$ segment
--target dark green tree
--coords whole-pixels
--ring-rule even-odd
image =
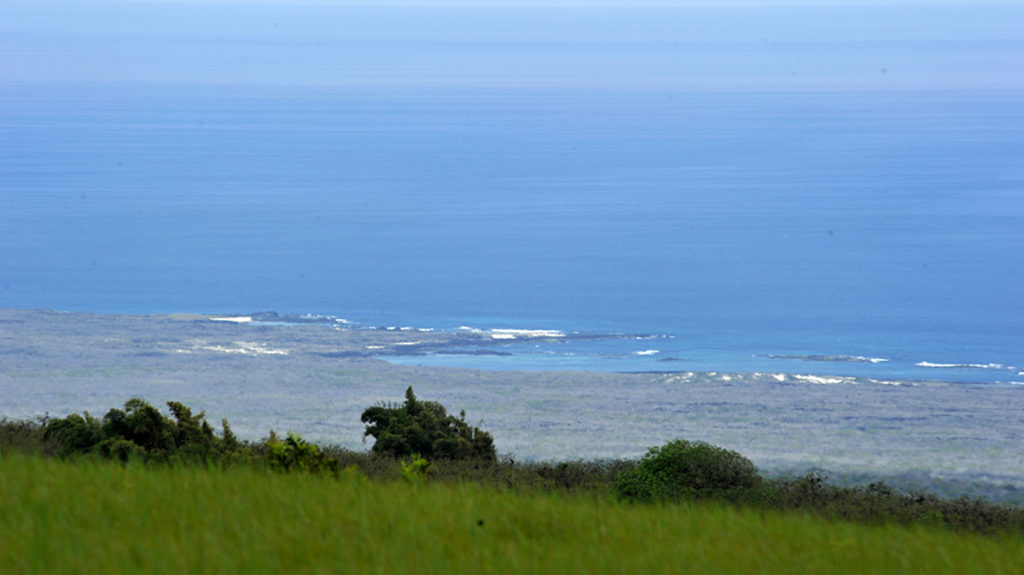
[[[72,414],[65,418],[49,420],[44,433],[46,438],[56,440],[62,455],[97,453],[102,456],[121,460],[138,459],[164,461],[175,460],[207,461],[232,455],[240,450],[240,443],[229,428],[226,421],[222,421],[223,432],[219,438],[211,426],[206,420],[204,411],[194,416],[189,408],[178,402],[167,402],[174,419],[164,415],[157,409],[140,398],[133,398],[125,403],[124,409],[111,408],[101,421],[89,415]]]
[[[461,412],[460,417],[451,416],[439,402],[418,400],[411,386],[406,390],[406,401],[402,404],[382,404],[365,409],[360,420],[367,425],[364,437],[371,436],[376,440],[372,448],[372,452],[402,457],[417,454],[428,459],[480,459],[492,461],[497,460],[492,436],[488,433],[470,425],[465,420],[465,411]]]
[[[113,407],[104,417],[103,432],[107,440],[126,440],[139,447],[151,456],[162,457],[175,450],[175,424],[155,408],[140,398],[133,398],[126,402],[124,411]]]

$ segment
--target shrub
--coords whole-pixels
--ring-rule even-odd
[[[410,462],[401,462],[401,475],[406,482],[417,484],[423,481],[428,475],[430,466],[430,462],[426,459],[416,454],[413,454]]]
[[[431,460],[438,459],[474,459],[497,460],[492,435],[466,423],[464,412],[457,418],[448,414],[445,408],[437,402],[418,400],[410,386],[406,392],[406,401],[400,405],[384,404],[368,408],[361,416],[361,421],[367,424],[364,436],[373,436],[376,440],[372,448],[373,453],[404,457],[416,454]]]
[[[59,447],[53,438],[47,438],[45,434],[46,426],[49,421],[49,416],[44,416],[31,420],[12,420],[5,417],[0,418],[0,455],[10,450],[16,450],[29,453],[53,454],[57,452]]]
[[[296,434],[290,432],[284,442],[279,440],[272,431],[266,444],[267,448],[266,457],[272,469],[280,471],[305,471],[314,473],[327,472],[337,475],[339,471],[339,463],[337,459],[329,458],[314,444],[308,443]]]
[[[761,502],[764,507],[779,510],[797,510],[814,513],[823,517],[868,524],[915,524],[981,533],[994,533],[1000,531],[1024,532],[1024,508],[1002,505],[964,496],[954,500],[944,499],[932,494],[911,491],[904,493],[883,482],[876,482],[861,486],[841,487],[828,483],[822,474],[812,473],[802,477],[775,479],[767,483],[765,491],[767,497]]]
[[[757,487],[761,485],[761,479],[753,463],[736,452],[706,443],[675,440],[661,447],[652,447],[635,468],[620,474],[615,484],[615,492],[622,499],[641,502],[664,501],[677,501],[713,498],[729,500],[736,500],[747,496]]]

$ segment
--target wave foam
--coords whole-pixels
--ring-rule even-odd
[[[493,329],[483,333],[488,333],[494,339],[512,339],[525,338],[529,339],[540,338],[562,338],[566,337],[563,332],[556,330],[550,330],[538,329],[534,330],[524,329]]]
[[[566,338],[565,332],[559,330],[543,329],[524,329],[502,328],[491,329],[487,330],[468,326],[461,326],[456,330],[475,334],[488,335],[493,339],[511,339],[525,338],[529,339],[534,338]]]
[[[253,318],[249,316],[221,316],[217,317],[210,317],[209,320],[214,321],[222,322],[241,323],[249,323],[253,322]]]
[[[919,367],[945,369],[984,369],[1006,371],[1017,371],[1019,368],[1008,366],[998,363],[989,363],[985,364],[975,363],[937,363],[925,361],[915,363],[915,366]]]
[[[857,383],[857,379],[853,377],[837,376],[824,376],[812,375],[792,374],[791,377],[802,382],[816,384],[830,384],[828,385],[851,383]]]
[[[811,354],[772,354],[767,356],[772,359],[784,359],[817,362],[861,363],[870,363],[875,364],[889,362],[888,358],[871,357],[856,355],[833,355]]]
[[[236,342],[232,345],[207,344],[206,342],[196,342],[193,347],[193,350],[211,351],[231,354],[250,355],[289,355],[291,350],[283,348],[271,348],[259,343],[247,342]],[[188,350],[179,350],[179,352],[190,353]]]

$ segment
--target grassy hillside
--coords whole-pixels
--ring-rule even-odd
[[[600,497],[501,491],[477,484],[409,483],[364,480],[358,474],[343,474],[342,480],[307,474],[276,474],[250,468],[218,470],[184,467],[124,465],[95,461],[68,461],[9,453],[0,456],[0,573],[84,573],[117,572],[176,573],[298,572],[459,573],[758,573],[1024,573],[1024,537],[968,535],[924,527],[876,527],[830,522],[805,516],[710,506],[662,506],[628,505]]]

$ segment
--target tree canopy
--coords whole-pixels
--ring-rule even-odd
[[[372,448],[373,453],[394,455],[399,457],[417,454],[428,459],[475,459],[496,460],[496,455],[492,436],[488,433],[470,425],[465,420],[465,411],[461,412],[458,418],[449,414],[441,404],[433,401],[424,401],[417,399],[411,386],[406,391],[404,404],[382,404],[365,409],[360,420],[367,425],[364,437],[371,436],[376,440]]]
[[[172,401],[167,403],[174,419],[163,415],[156,408],[139,398],[133,398],[126,402],[124,410],[113,408],[100,420],[86,412],[82,415],[72,414],[65,418],[52,420],[46,427],[45,436],[57,440],[62,455],[97,453],[104,456],[124,460],[139,458],[150,460],[189,459],[203,460],[227,454],[238,449],[239,443],[225,420],[222,421],[222,432],[220,436],[215,435],[213,428],[205,419],[205,411],[193,416],[191,409],[180,403]]]

